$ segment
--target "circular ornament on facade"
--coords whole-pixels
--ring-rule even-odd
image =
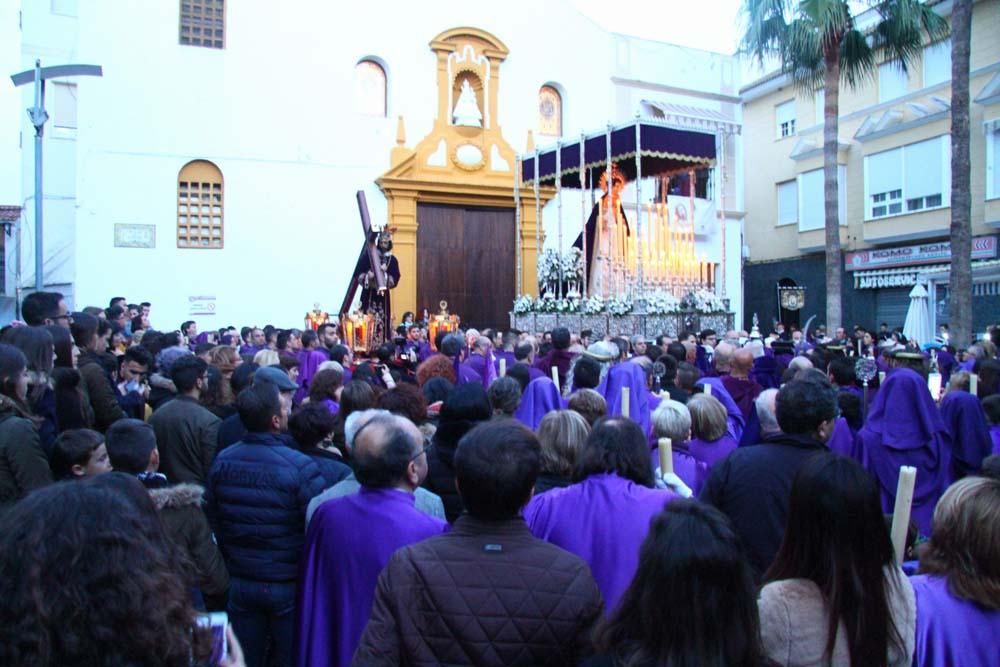
[[[463,144],[456,147],[453,158],[454,163],[460,168],[471,171],[481,169],[485,164],[485,156],[482,150],[477,146],[473,144]]]

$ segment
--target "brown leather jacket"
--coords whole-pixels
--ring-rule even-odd
[[[429,665],[452,664],[499,665],[573,665],[591,653],[591,630],[603,612],[602,598],[587,565],[575,555],[532,536],[522,518],[504,521],[484,521],[463,513],[450,532],[398,550],[379,577],[372,614],[354,657],[354,665]]]

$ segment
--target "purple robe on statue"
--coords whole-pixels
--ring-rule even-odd
[[[607,415],[612,416],[622,416],[622,387],[629,387],[629,418],[636,422],[647,436],[651,431],[651,422],[650,393],[647,388],[645,372],[638,364],[628,363],[620,363],[610,368],[607,375],[607,380],[603,394],[607,403]]]
[[[951,465],[952,480],[960,479],[966,476],[976,474],[981,468],[982,460],[991,454],[993,446],[986,417],[979,399],[965,391],[951,391],[942,399],[940,407],[941,416],[951,436]]]
[[[930,535],[934,506],[948,485],[950,477],[949,436],[923,378],[909,368],[898,368],[888,375],[874,400],[866,422],[858,436],[863,465],[874,475],[880,486],[883,511],[889,513],[893,512],[900,465],[916,466],[917,471],[912,510],[912,517],[924,535]]]
[[[696,382],[696,386],[707,384],[712,386],[712,396],[719,400],[727,410],[729,430],[729,434],[738,442],[742,435],[746,422],[743,414],[722,382],[720,378],[703,377]]]
[[[358,493],[327,501],[318,508],[309,523],[304,547],[297,605],[297,645],[296,666],[303,667],[349,666],[371,611],[378,576],[395,550],[445,531],[447,524],[415,509],[413,494],[397,489],[376,489],[362,487]]]
[[[525,509],[525,520],[534,535],[573,553],[587,562],[604,599],[606,613],[614,610],[634,576],[638,563],[640,545],[647,535],[652,517],[661,511],[676,496],[672,491],[651,489],[634,483],[613,473],[593,474],[580,482],[561,489],[554,489],[534,497]]]
[[[543,377],[530,381],[522,396],[521,401],[513,417],[533,431],[537,430],[542,420],[549,412],[562,409],[562,403],[558,391],[550,378]]]
[[[917,575],[910,579],[916,597],[916,631],[913,667],[1000,667],[1000,650],[996,639],[1000,634],[1000,609],[989,610],[972,601],[956,598],[949,591],[945,577],[937,575]]]

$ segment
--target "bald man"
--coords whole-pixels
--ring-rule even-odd
[[[726,342],[721,342],[716,345],[713,357],[713,364],[716,376],[723,377],[731,373],[731,361],[737,349],[734,345]]]
[[[748,419],[756,398],[760,395],[764,388],[749,376],[754,360],[752,350],[745,348],[733,350],[729,363],[729,374],[722,377],[722,382],[743,414],[744,418]],[[717,358],[719,350],[724,344],[720,344],[717,349]]]
[[[427,474],[427,451],[421,433],[409,420],[393,415],[375,415],[354,433],[354,456],[355,474],[362,487],[358,493],[331,500],[320,506],[309,525],[304,553],[298,620],[299,665],[349,665],[372,608],[378,576],[397,549],[443,532],[447,526],[444,521],[427,516],[415,508],[414,492]]]

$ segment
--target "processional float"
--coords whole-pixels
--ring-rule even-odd
[[[579,290],[566,283],[561,268],[555,298],[615,297],[630,300],[640,312],[647,297],[664,293],[680,299],[696,290],[710,290],[725,299],[725,246],[724,157],[726,135],[679,128],[656,120],[639,119],[629,124],[608,127],[600,133],[582,134],[578,142],[563,143],[519,157],[514,186],[517,233],[517,292],[522,295],[521,216],[522,191],[533,193],[537,220],[541,219],[540,187],[555,187],[557,222],[557,248],[563,249],[563,189],[579,189],[583,211],[587,210],[587,192],[592,192],[592,220],[603,247],[586,252],[595,245],[595,238],[587,239],[591,224],[582,225],[583,280]],[[696,170],[717,166],[711,173],[715,191],[720,194],[719,213],[722,242],[721,261],[717,265],[695,249],[695,192]],[[635,183],[635,220],[633,229],[614,193],[617,186],[628,181]],[[667,196],[672,181],[687,179],[688,206],[671,211]],[[642,181],[645,176],[660,179],[660,201],[642,201]],[[594,203],[593,192],[599,187],[609,193]],[[540,247],[540,224],[535,224],[536,247]]]

